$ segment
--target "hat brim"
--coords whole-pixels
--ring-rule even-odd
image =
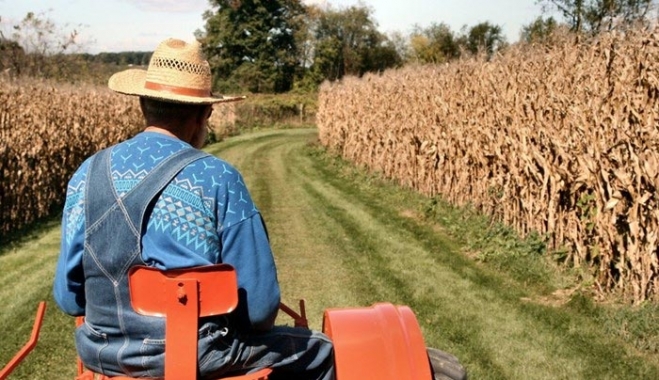
[[[245,96],[230,97],[222,96],[217,96],[203,97],[183,95],[167,91],[159,90],[152,90],[145,87],[147,70],[137,69],[130,69],[113,74],[108,81],[108,87],[113,91],[127,95],[140,96],[166,101],[181,103],[200,104],[210,104],[232,102],[243,100]]]

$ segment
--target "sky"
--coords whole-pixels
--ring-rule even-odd
[[[164,39],[174,37],[186,40],[194,40],[194,31],[204,27],[203,12],[209,8],[207,0],[0,0],[0,29],[7,38],[11,32],[11,25],[17,25],[29,11],[51,20],[63,31],[71,32],[75,28],[79,33],[79,43],[89,53],[128,51],[152,51]],[[433,23],[447,23],[454,32],[459,32],[464,25],[472,26],[485,21],[501,26],[509,43],[517,42],[522,26],[528,24],[542,14],[542,8],[532,0],[360,0],[304,0],[305,3],[330,3],[335,9],[362,4],[373,8],[373,17],[379,26],[379,30],[385,33],[397,31],[407,35],[415,25],[426,27]]]

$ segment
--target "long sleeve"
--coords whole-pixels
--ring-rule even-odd
[[[84,274],[82,266],[82,254],[83,256],[82,244],[76,243],[70,246],[62,238],[61,250],[57,265],[55,276],[53,292],[54,298],[58,306],[66,313],[73,316],[77,316],[84,315],[85,307],[84,278]]]
[[[261,331],[271,329],[277,316],[280,300],[280,292],[274,259],[265,225],[260,213],[255,205],[240,173],[228,164],[222,164],[222,169],[217,171],[218,181],[224,184],[217,187],[217,206],[218,234],[220,238],[220,261],[232,265],[236,270],[238,278],[239,294],[240,301],[236,316],[242,327]],[[250,322],[247,327],[245,322]]]
[[[280,299],[280,292],[275,265],[264,224],[259,213],[255,213],[249,218],[226,229],[222,236],[222,261],[233,266],[237,270],[239,293],[243,309],[246,308],[252,329],[261,331],[270,329],[273,325],[277,315]]]
[[[83,165],[74,175],[69,183],[62,221],[61,247],[55,275],[53,290],[54,298],[57,304],[65,313],[75,316],[84,315],[85,309],[84,276],[82,261],[84,246],[84,179],[87,165]]]

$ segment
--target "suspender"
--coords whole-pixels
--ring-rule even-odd
[[[145,213],[149,205],[163,190],[183,168],[195,161],[210,155],[199,150],[191,148],[179,151],[167,158],[148,173],[146,177],[127,193],[120,198],[117,194],[112,181],[111,172],[111,148],[107,148],[98,153],[92,160],[88,173],[85,197],[86,209],[86,225],[88,229],[92,227],[102,219],[105,214],[113,208],[118,207],[122,208],[136,231],[142,231],[142,225]]]

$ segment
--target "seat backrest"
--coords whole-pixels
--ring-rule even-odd
[[[165,380],[180,379],[197,379],[197,342],[198,318],[226,314],[236,309],[238,302],[237,276],[234,268],[226,264],[218,264],[207,266],[163,271],[156,268],[141,266],[132,267],[129,273],[129,288],[132,307],[138,314],[166,318]]]
[[[153,267],[137,266],[130,269],[129,276],[129,284],[131,303],[135,311],[143,315],[165,317],[172,306],[176,309],[187,306],[185,298],[191,296],[190,291],[195,291],[194,288],[188,288],[184,285],[190,280],[197,284],[198,312],[197,318],[231,313],[237,307],[238,299],[237,276],[234,268],[226,263],[206,266],[163,271]]]

